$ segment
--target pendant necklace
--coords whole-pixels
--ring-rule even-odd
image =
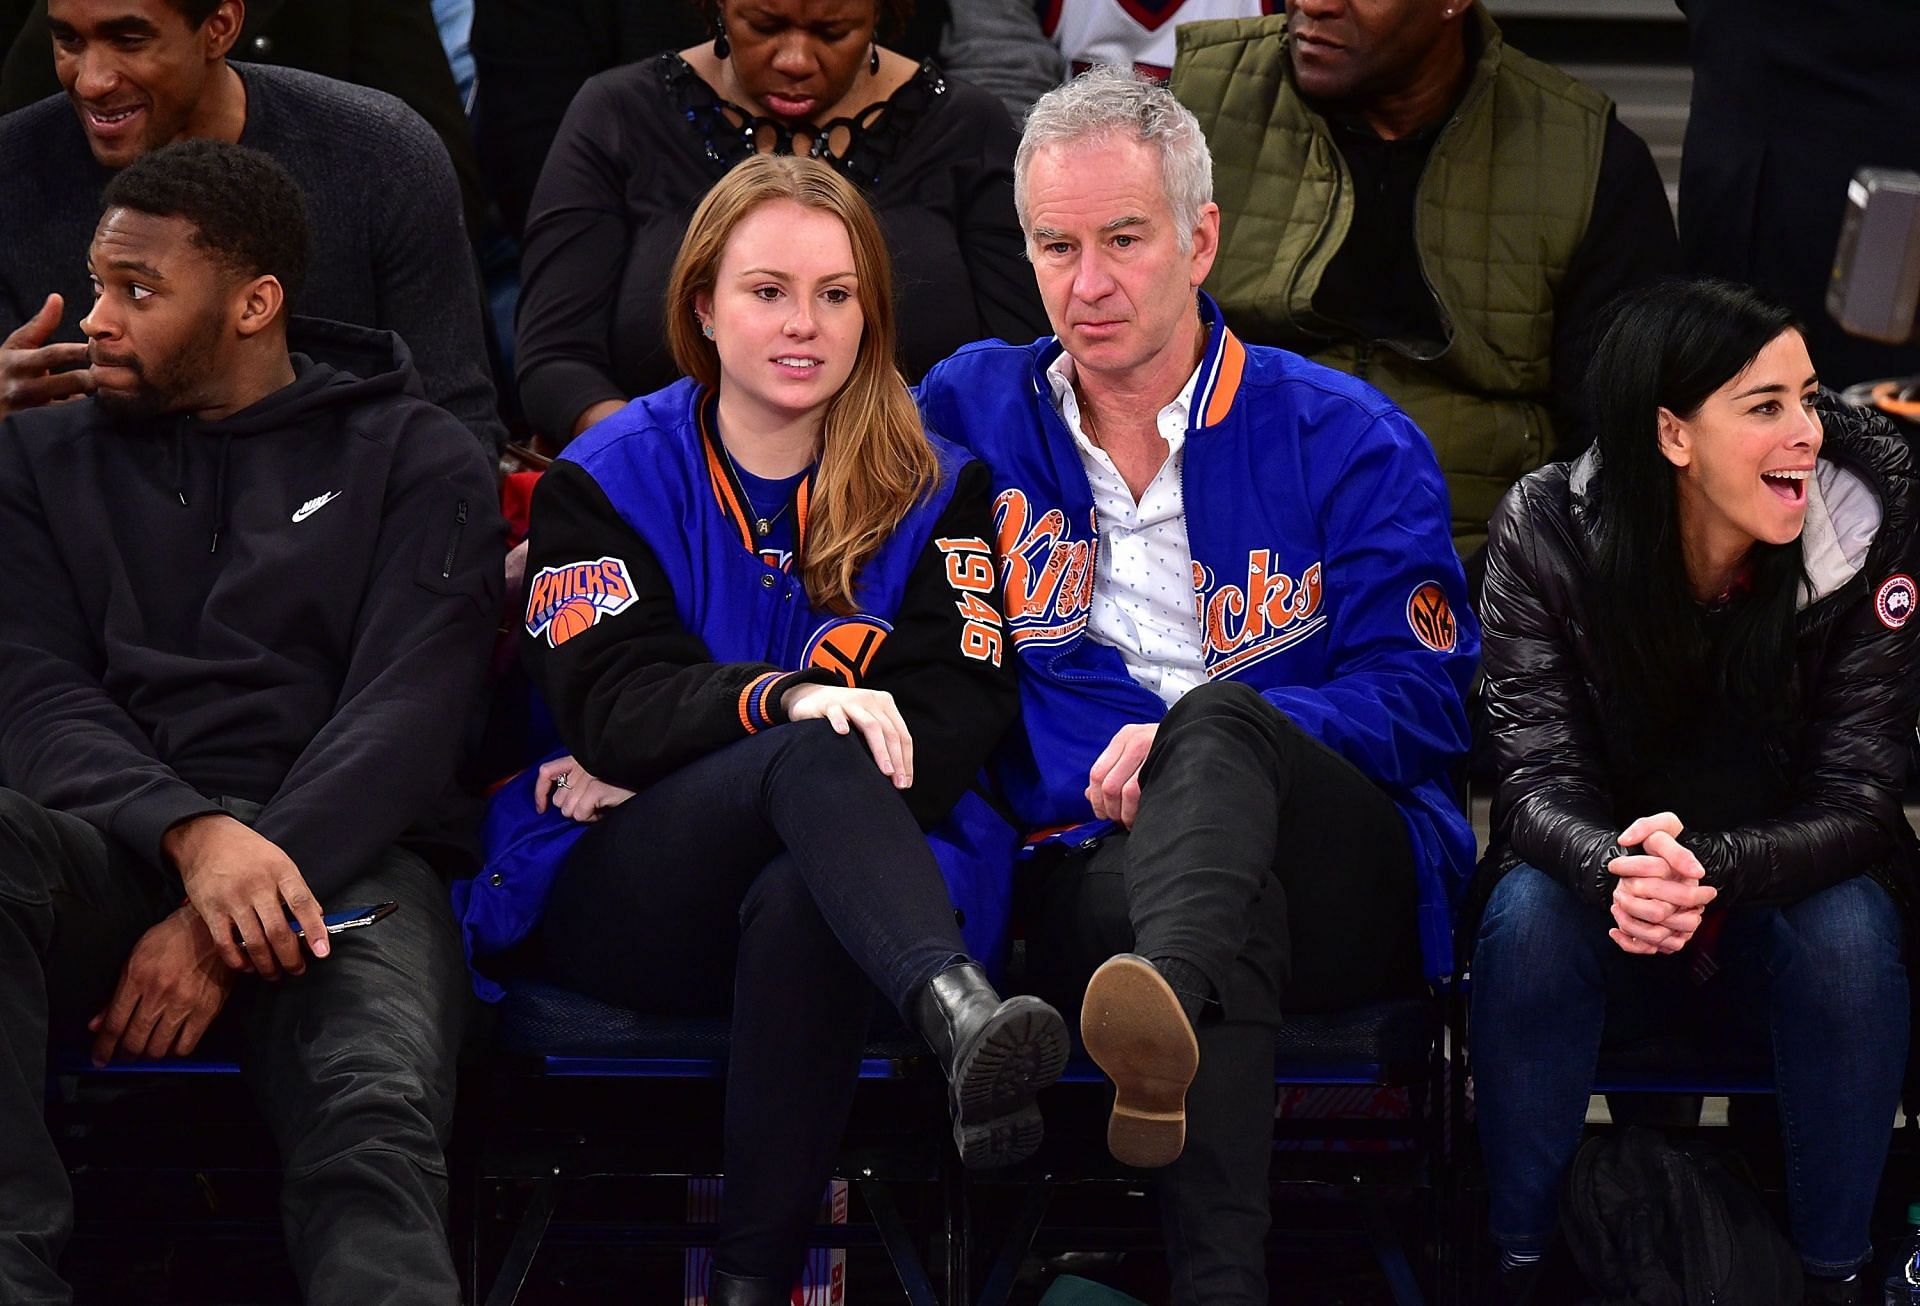
[[[789,498],[778,510],[770,514],[764,514],[746,491],[744,476],[730,451],[725,451],[728,462],[740,491],[741,499],[754,513],[754,531],[757,538],[763,539],[769,536],[774,526],[792,505],[793,499]]]
[[[769,517],[765,516],[757,517],[755,523],[755,531],[758,538],[765,538],[770,534],[774,525],[786,511],[790,504],[783,506]],[[758,506],[754,505],[757,513]]]

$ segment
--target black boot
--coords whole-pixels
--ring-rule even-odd
[[[940,1059],[949,1083],[954,1139],[963,1163],[970,1168],[993,1168],[1017,1163],[1036,1151],[1044,1133],[1034,1095],[1060,1077],[1070,1047],[1065,1022],[1054,1008],[1032,996],[1018,996],[1002,1001],[976,963],[964,963],[937,974],[914,1000],[912,1015],[917,1028]]]
[[[788,1306],[792,1299],[791,1285],[783,1285],[774,1279],[733,1276],[715,1268],[711,1271],[708,1295],[709,1306]]]

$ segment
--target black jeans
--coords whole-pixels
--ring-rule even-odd
[[[579,840],[556,882],[543,925],[548,962],[561,982],[605,1001],[663,1016],[731,1016],[722,1205],[714,1265],[731,1274],[791,1281],[804,1259],[806,1240],[849,1114],[876,988],[902,1013],[935,973],[967,958],[942,877],[921,831],[857,735],[839,736],[823,721],[782,725],[698,759],[622,805]]]
[[[285,1161],[281,1209],[290,1258],[307,1304],[458,1303],[459,1289],[447,1241],[444,1145],[451,1123],[457,1059],[469,1002],[464,964],[444,884],[418,856],[395,848],[327,906],[396,900],[400,910],[371,929],[338,936],[330,958],[311,962],[305,976],[268,983],[242,979],[220,1021],[245,1020],[244,1069]],[[14,1305],[71,1300],[54,1267],[73,1222],[68,1177],[41,1117],[48,1043],[86,1039],[85,1022],[107,1002],[133,944],[182,900],[178,878],[147,864],[82,820],[47,810],[10,791],[0,790],[0,1028],[5,1030],[6,1056],[0,1059],[0,1301]],[[235,802],[229,810],[249,820],[259,808]]]
[[[1141,773],[1141,801],[1132,831],[1035,864],[1024,888],[1029,968],[1036,991],[1066,1010],[1076,1010],[1090,972],[1117,951],[1187,961],[1208,977],[1214,993],[1198,1026],[1201,1066],[1188,1097],[1188,1138],[1181,1158],[1161,1175],[1162,1215],[1178,1304],[1267,1303],[1264,1242],[1269,1222],[1268,1181],[1274,1109],[1274,1031],[1283,1010],[1332,1010],[1419,991],[1415,869],[1403,821],[1388,796],[1348,762],[1306,735],[1247,685],[1215,681],[1192,690],[1168,711]]]

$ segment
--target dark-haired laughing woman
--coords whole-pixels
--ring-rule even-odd
[[[1623,304],[1591,363],[1596,449],[1528,476],[1506,498],[1492,526],[1483,613],[1487,695],[1499,781],[1486,874],[1497,874],[1475,949],[1472,1046],[1494,1234],[1509,1296],[1521,1298],[1556,1224],[1556,1193],[1577,1146],[1601,1047],[1674,1023],[1712,1039],[1744,1026],[1770,1043],[1785,1147],[1791,1236],[1808,1274],[1808,1301],[1864,1301],[1870,1220],[1905,1066],[1908,1026],[1902,907],[1917,848],[1900,803],[1920,691],[1915,671],[1916,479],[1909,449],[1882,422],[1822,399],[1802,335],[1787,312],[1748,289],[1718,282],[1674,282],[1641,291]]]

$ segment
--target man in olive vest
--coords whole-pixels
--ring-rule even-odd
[[[1487,520],[1505,491],[1526,471],[1584,446],[1578,391],[1595,318],[1615,294],[1678,269],[1677,240],[1662,184],[1645,143],[1617,120],[1607,97],[1508,47],[1479,0],[1291,0],[1286,15],[1188,24],[1180,29],[1171,89],[1197,115],[1211,147],[1222,220],[1220,253],[1207,284],[1234,330],[1249,342],[1283,346],[1370,382],[1403,408],[1432,439],[1448,483],[1455,545],[1467,556],[1484,544]]]

